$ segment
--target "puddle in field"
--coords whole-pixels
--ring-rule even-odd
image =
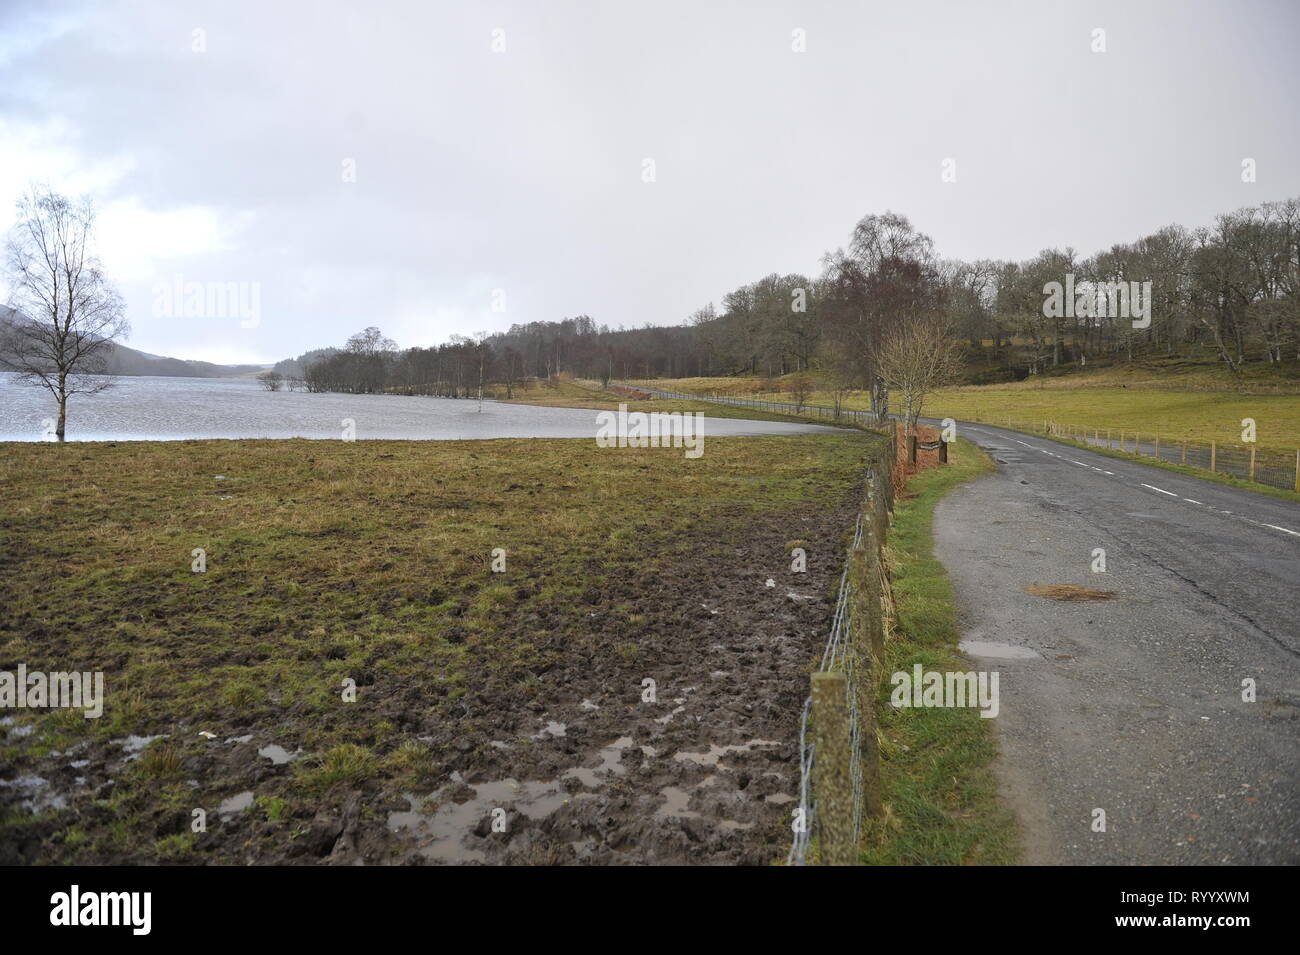
[[[781,745],[778,741],[755,739],[742,744],[720,746],[710,743],[708,752],[704,753],[680,751],[674,754],[673,759],[677,761],[687,761],[692,762],[699,766],[719,767],[721,757],[730,753],[748,753],[754,746],[776,746]]]
[[[634,746],[633,737],[623,736],[597,751],[599,765],[592,767],[577,766],[562,772],[557,779],[548,781],[519,781],[513,778],[481,783],[465,783],[459,771],[452,774],[452,784],[425,796],[408,793],[403,795],[409,806],[407,810],[390,812],[387,821],[388,830],[395,833],[406,831],[417,840],[417,850],[427,859],[449,862],[484,861],[485,852],[466,840],[471,834],[486,838],[506,835],[492,832],[493,810],[500,809],[521,814],[534,822],[545,819],[571,801],[592,798],[594,794],[587,792],[570,793],[563,785],[564,781],[575,780],[588,789],[595,789],[612,778],[626,775],[628,769],[622,763],[623,754]],[[452,796],[463,784],[473,791],[473,797],[457,803]],[[551,723],[547,730],[558,727],[560,732],[548,735],[563,735],[564,726]],[[641,752],[652,755],[654,751],[642,746]]]
[[[973,656],[1000,659],[1040,659],[1040,655],[1035,651],[1026,647],[997,642],[983,641],[964,641],[959,641],[959,650]]]
[[[255,797],[253,791],[243,791],[220,802],[217,812],[219,816],[231,816],[244,812],[253,802]]]
[[[655,810],[656,817],[663,818],[699,818],[700,814],[687,808],[691,798],[691,792],[675,787],[670,786],[661,789],[660,793],[665,799],[665,803]]]
[[[47,779],[36,775],[21,775],[10,781],[0,781],[0,787],[13,788],[19,793],[19,805],[33,813],[38,813],[47,809],[61,810],[67,807],[65,797],[53,791]]]
[[[143,736],[133,735],[109,741],[113,744],[121,746],[126,754],[128,762],[138,759],[143,749],[155,740],[164,738],[169,734],[159,734],[151,736]]]
[[[493,810],[502,809],[515,811],[534,821],[546,818],[570,800],[588,798],[591,794],[568,794],[557,782],[519,781],[509,778],[499,781],[469,785],[475,796],[460,803],[441,798],[444,789],[425,797],[405,793],[410,808],[404,811],[390,812],[387,821],[388,830],[395,833],[405,830],[416,838],[418,851],[427,859],[450,862],[485,861],[485,852],[465,843],[471,833],[484,837],[507,836],[502,833],[492,833]],[[453,773],[453,781],[461,783],[460,773]]]
[[[274,765],[281,765],[291,761],[301,754],[301,750],[290,753],[282,747],[277,744],[272,744],[258,749],[258,755],[270,759]]]
[[[610,775],[620,776],[626,774],[627,770],[621,763],[623,751],[632,746],[633,738],[624,736],[598,751],[601,764],[594,768],[575,767],[566,771],[561,775],[562,779],[575,778],[588,788],[594,788],[599,785],[602,777]]]

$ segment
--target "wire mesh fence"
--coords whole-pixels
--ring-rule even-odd
[[[798,801],[787,865],[852,864],[858,862],[865,816],[880,812],[879,755],[874,709],[884,639],[884,607],[881,549],[894,503],[894,475],[898,456],[897,432],[892,427],[867,466],[864,499],[855,519],[853,536],[839,582],[830,631],[800,715]],[[866,411],[777,402],[723,395],[686,394],[636,384],[627,387],[659,397],[709,401],[868,428],[878,425],[876,415]]]
[[[846,561],[839,583],[838,594],[829,638],[824,648],[818,672],[844,674],[849,720],[849,771],[853,826],[852,836],[855,845],[861,840],[862,804],[861,724],[858,702],[856,655],[850,646],[850,623],[852,615],[854,585],[849,575],[850,562]],[[800,723],[800,778],[798,812],[792,844],[787,857],[787,865],[805,865],[811,838],[817,823],[817,805],[812,786],[816,760],[816,744],[809,732],[813,706],[813,698],[810,692],[803,705]],[[861,551],[864,532],[864,512],[858,511],[851,551]]]
[[[1170,438],[1155,431],[1090,427],[1048,420],[1025,421],[1007,417],[976,417],[975,422],[1077,441],[1084,445],[1122,452],[1167,463],[1186,466],[1276,488],[1300,492],[1300,448],[1293,452],[1259,448],[1252,443],[1201,442]]]
[[[1055,437],[1066,437],[1088,445],[1187,466],[1259,484],[1300,493],[1300,448],[1293,452],[1259,448],[1252,444],[1236,444],[1172,439],[1157,432],[1081,426],[1047,420],[1024,420],[998,416],[967,416],[966,420]],[[634,385],[637,390],[659,396],[688,400],[703,400],[777,413],[869,427],[879,426],[879,419],[872,411],[780,402],[710,393],[681,393]]]
[[[661,397],[695,401],[705,401],[800,417],[806,417],[840,423],[851,423],[863,427],[871,427],[878,424],[879,419],[873,412],[856,409],[827,407],[805,403],[785,403],[745,397],[737,397],[715,392],[687,393],[670,391],[633,383],[619,383],[623,387]]]

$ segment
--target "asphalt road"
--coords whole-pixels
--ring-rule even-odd
[[[936,552],[954,581],[963,640],[975,668],[1000,672],[1000,784],[1025,829],[1025,862],[1077,864],[1272,864],[1300,862],[1300,505],[989,426],[959,423],[959,433],[983,447],[999,464],[998,472],[959,488],[941,502],[936,515]],[[1115,593],[1108,601],[1064,602],[1029,594],[1032,584],[1072,584]],[[1105,549],[1106,571],[1093,572],[1095,548]],[[1256,700],[1243,701],[1244,680],[1254,680]],[[1098,810],[1105,811],[1105,831],[1096,831]]]

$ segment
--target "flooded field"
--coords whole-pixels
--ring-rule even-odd
[[[69,402],[67,437],[68,441],[284,438],[340,439],[350,420],[357,439],[418,439],[571,438],[596,436],[596,412],[583,409],[520,405],[485,400],[480,411],[478,401],[390,395],[309,394],[304,392],[266,392],[255,380],[148,377],[124,377],[108,390],[92,396],[74,396]],[[0,374],[0,441],[40,441],[46,429],[45,419],[54,419],[58,409],[47,390],[18,382],[12,374]],[[705,436],[794,434],[834,431],[823,426],[708,417],[705,424]]]

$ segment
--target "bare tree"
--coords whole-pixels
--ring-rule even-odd
[[[284,382],[283,377],[277,372],[273,370],[262,373],[258,376],[258,380],[261,384],[264,390],[271,392],[278,392]]]
[[[906,434],[913,434],[926,397],[935,390],[955,380],[961,366],[959,343],[954,339],[946,321],[933,317],[917,317],[905,321],[881,345],[877,358],[878,371],[892,389],[902,394]]]
[[[797,412],[802,412],[813,390],[814,382],[811,375],[800,371],[790,379],[790,393],[795,400]]]
[[[67,400],[73,394],[94,394],[112,385],[114,380],[104,376],[113,341],[128,334],[121,297],[106,279],[90,247],[96,213],[89,198],[72,201],[44,186],[34,186],[17,201],[17,218],[7,242],[5,270],[10,292],[10,306],[14,311],[0,347],[0,366],[18,373],[19,379],[48,388],[58,404],[57,440],[65,440]]]

